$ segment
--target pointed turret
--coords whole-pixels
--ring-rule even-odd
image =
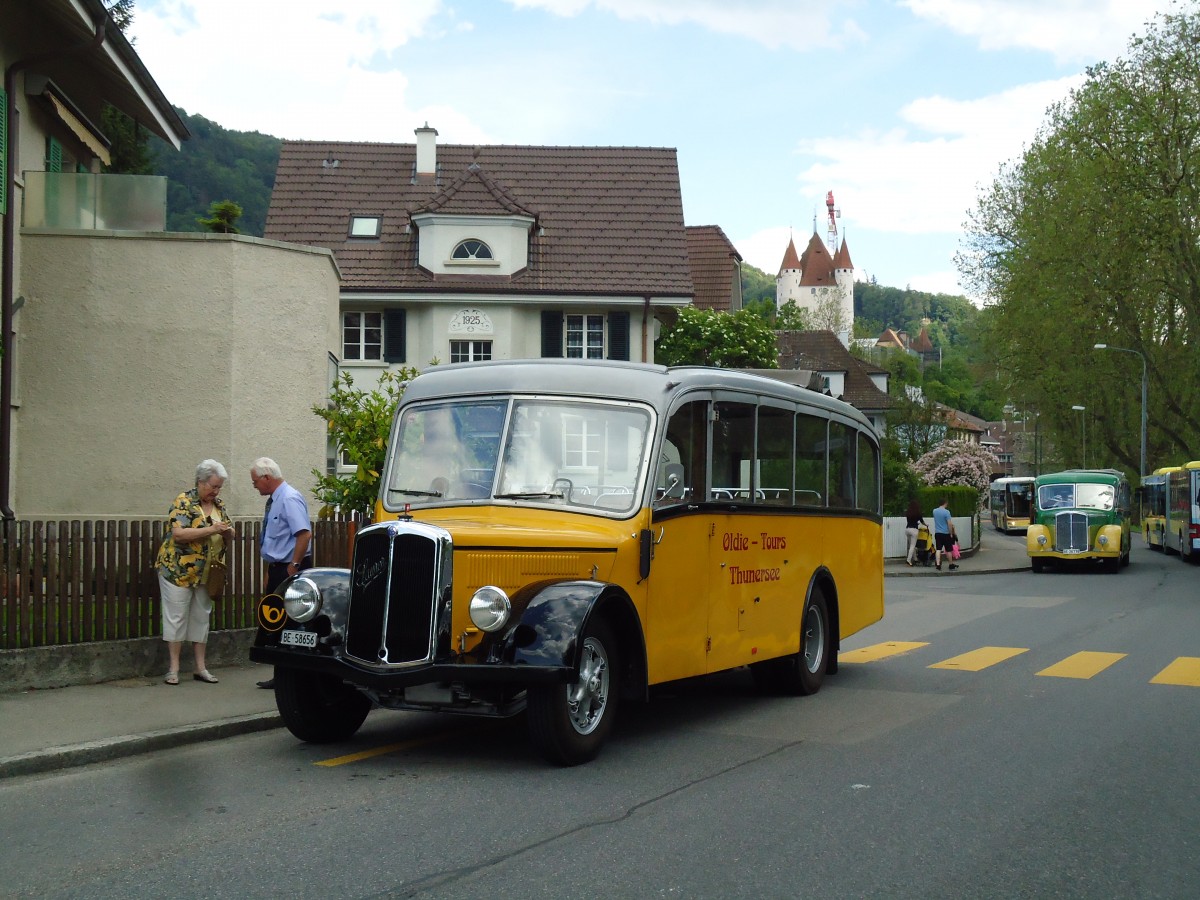
[[[789,237],[789,242],[784,255],[778,274],[782,274],[786,270],[799,270],[801,267],[800,259],[795,248],[794,241]]]
[[[844,269],[853,270],[854,266],[850,257],[847,240],[844,237],[834,258],[833,265],[834,269]]]

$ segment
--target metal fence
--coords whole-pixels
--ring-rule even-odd
[[[166,529],[163,520],[17,520],[0,521],[0,649],[22,649],[41,646],[161,636],[160,598],[155,559]],[[224,597],[214,605],[213,630],[254,627],[256,605],[265,582],[265,568],[258,553],[261,519],[235,520],[236,536],[227,549],[229,574]],[[359,524],[353,520],[320,520],[314,524],[314,564],[324,566],[349,566],[353,536]]]

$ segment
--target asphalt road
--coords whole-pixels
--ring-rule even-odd
[[[814,698],[761,698],[744,671],[677,685],[627,713],[600,759],[572,770],[546,767],[530,750],[522,724],[376,711],[352,743],[322,747],[302,745],[280,730],[0,783],[0,869],[5,896],[72,897],[912,897],[1192,897],[1200,880],[1200,672],[1200,571],[1137,545],[1131,566],[1119,574],[1019,572],[958,579],[889,579],[887,617],[848,642],[842,668]]]

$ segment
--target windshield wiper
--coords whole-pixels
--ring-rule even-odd
[[[389,488],[387,492],[395,494],[401,494],[413,496],[440,497],[443,496],[442,492],[407,488]]]
[[[493,495],[493,499],[540,499],[555,498],[560,499],[564,497],[563,493],[544,492],[521,492],[497,494]]]

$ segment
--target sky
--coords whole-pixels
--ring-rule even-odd
[[[791,237],[801,251],[815,231],[828,240],[827,192],[833,191],[838,241],[847,240],[858,279],[924,291],[963,294],[954,262],[971,209],[1003,163],[1019,159],[1053,105],[1082,83],[1087,66],[1128,55],[1129,42],[1157,12],[1170,11],[1172,0],[336,0],[136,0],[131,34],[140,57],[171,103],[229,129],[292,139],[413,143],[416,127],[435,127],[439,144],[672,147],[678,154],[685,225],[720,225],[746,262],[775,275]]]

